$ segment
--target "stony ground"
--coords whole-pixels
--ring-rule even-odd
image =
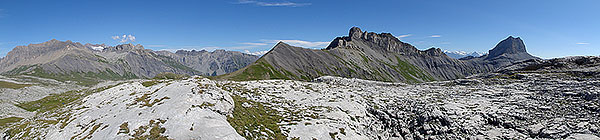
[[[74,84],[67,83],[54,80],[35,77],[29,76],[20,76],[10,77],[0,76],[0,80],[1,84],[10,84],[14,86],[0,86],[0,118],[15,117],[23,118],[30,117],[35,114],[27,111],[14,105],[21,102],[25,102],[38,100],[50,94],[64,92],[70,90],[83,88]]]
[[[194,77],[183,80],[140,80],[116,82],[77,92],[82,98],[60,107],[33,111],[34,115],[4,128],[3,137],[7,139],[39,138],[46,139],[128,139],[132,138],[151,139],[305,139],[399,139],[600,139],[600,103],[599,98],[600,82],[598,78],[573,76],[563,73],[518,73],[489,75],[450,81],[415,84],[389,83],[333,77],[322,77],[310,82],[305,82],[286,80],[269,80],[238,82],[228,81],[215,81],[199,77]]]

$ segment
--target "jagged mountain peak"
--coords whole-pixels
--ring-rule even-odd
[[[358,38],[362,37],[365,32],[364,32],[358,27],[352,27],[349,32],[349,36],[353,38]]]
[[[112,47],[107,47],[111,50],[121,51],[138,50],[144,50],[145,48],[140,44],[135,45],[130,43],[128,44],[122,44]]]
[[[389,51],[400,52],[406,52],[413,53],[417,51],[415,47],[407,43],[401,41],[390,33],[379,33],[364,31],[357,27],[352,27],[349,32],[349,36],[339,37],[335,38],[327,47],[326,50],[330,50],[338,47],[350,49],[358,49],[360,50],[359,46],[365,46],[363,45],[354,44],[353,42],[364,42],[373,43],[373,45],[367,45],[373,47],[372,49]]]
[[[400,41],[390,33],[377,33],[373,32],[363,31],[358,27],[352,27],[349,32],[349,36],[350,38],[361,39],[369,39],[369,40],[381,38],[386,38],[392,40],[397,39],[395,40]]]
[[[424,52],[430,55],[431,56],[441,56],[446,54],[439,48],[430,48],[424,51]]]
[[[175,52],[176,54],[189,55],[195,55],[209,52],[207,51],[203,49],[204,50],[197,51],[199,50],[178,50]]]

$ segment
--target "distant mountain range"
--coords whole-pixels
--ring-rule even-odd
[[[473,52],[469,53],[464,51],[452,51],[444,50],[443,52],[447,55],[452,58],[458,59],[470,56],[475,57],[479,57],[487,54],[488,53],[477,52]]]
[[[80,82],[94,84],[98,79],[111,80],[154,77],[157,74],[163,72],[169,72],[181,74],[196,75],[217,75],[232,72],[249,64],[255,61],[259,57],[254,55],[244,54],[239,52],[219,50],[213,52],[201,51],[178,51],[174,53],[166,51],[153,51],[145,48],[141,45],[125,44],[114,46],[109,46],[102,44],[85,44],[69,41],[50,40],[50,41],[38,44],[31,44],[27,46],[18,46],[8,53],[4,58],[0,59],[0,73],[7,75],[17,75],[21,74],[30,75],[61,80],[76,80]]]
[[[383,33],[363,32],[360,28],[354,27],[350,29],[349,36],[335,38],[326,49],[320,50],[307,49],[299,47],[295,47],[282,42],[278,43],[273,49],[252,64],[235,72],[217,77],[222,79],[239,80],[282,79],[307,80],[327,75],[383,81],[406,82],[418,82],[454,79],[463,77],[478,73],[488,72],[515,62],[531,59],[540,59],[527,53],[523,41],[519,38],[510,37],[502,41],[486,55],[475,57],[466,57],[459,60],[448,56],[439,49],[433,48],[425,50],[419,50],[407,43],[402,42],[389,33]]]
[[[30,75],[66,81],[71,80],[76,80],[82,83],[94,84],[99,80],[116,80],[136,78],[148,78],[162,72],[168,72],[180,74],[213,76],[217,79],[246,80],[273,79],[288,79],[309,81],[315,78],[326,75],[382,81],[405,82],[409,83],[462,78],[477,73],[489,72],[516,62],[531,59],[540,59],[527,53],[524,43],[520,38],[509,37],[502,41],[485,55],[475,54],[444,52],[438,48],[420,50],[409,44],[401,41],[389,33],[383,33],[363,32],[360,28],[352,27],[348,36],[335,38],[327,48],[320,50],[295,47],[279,41],[271,50],[261,57],[240,52],[219,50],[213,52],[203,51],[190,51],[180,50],[176,52],[162,51],[155,51],[146,49],[141,45],[125,44],[114,46],[109,46],[102,44],[82,44],[77,42],[52,40],[44,43],[16,47],[0,60],[0,73],[4,75]],[[459,54],[466,57],[458,57]]]

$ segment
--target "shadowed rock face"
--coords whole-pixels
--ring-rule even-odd
[[[348,36],[335,38],[326,49],[320,50],[307,49],[293,46],[280,42],[274,48],[253,64],[239,71],[220,77],[225,79],[244,80],[269,79],[285,79],[308,80],[321,76],[328,75],[384,81],[407,82],[419,82],[435,80],[444,80],[455,79],[478,73],[490,72],[500,67],[506,66],[518,61],[530,59],[539,59],[527,54],[522,39],[510,37],[503,41],[490,51],[490,55],[478,57],[471,57],[460,60],[449,57],[438,48],[433,48],[422,51],[407,43],[402,42],[389,33],[381,33],[365,32],[357,27],[352,27]]]
[[[196,51],[187,53],[183,52],[174,53],[166,52],[156,52],[145,48],[141,45],[125,44],[114,46],[108,46],[101,44],[82,44],[69,41],[64,42],[53,39],[47,42],[25,46],[18,46],[8,53],[6,57],[0,59],[0,73],[7,74],[55,75],[70,75],[74,73],[87,76],[93,75],[100,78],[109,77],[120,77],[117,79],[141,77],[152,77],[161,72],[169,72],[181,74],[196,75],[200,75],[221,74],[234,71],[256,60],[257,56],[248,55],[237,52],[225,51],[208,52],[204,51],[198,52]]]
[[[540,59],[538,58],[533,56],[528,53],[527,52],[525,46],[523,42],[519,37],[515,38],[511,36],[506,39],[500,42],[496,47],[489,51],[489,53],[484,59],[486,60],[495,61],[498,63],[505,63],[502,65],[509,65],[514,62],[516,61],[532,59]]]
[[[489,51],[489,56],[487,57],[491,57],[491,58],[499,56],[503,54],[526,54],[527,52],[524,44],[520,37],[515,38],[511,36],[508,37],[508,38],[500,42],[496,47]]]

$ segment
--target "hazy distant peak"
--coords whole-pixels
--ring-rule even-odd
[[[457,51],[443,50],[444,53],[450,57],[457,59],[458,59],[470,56],[475,57],[479,57],[484,55],[488,53],[482,52],[478,52],[474,51],[470,53],[466,51]]]

